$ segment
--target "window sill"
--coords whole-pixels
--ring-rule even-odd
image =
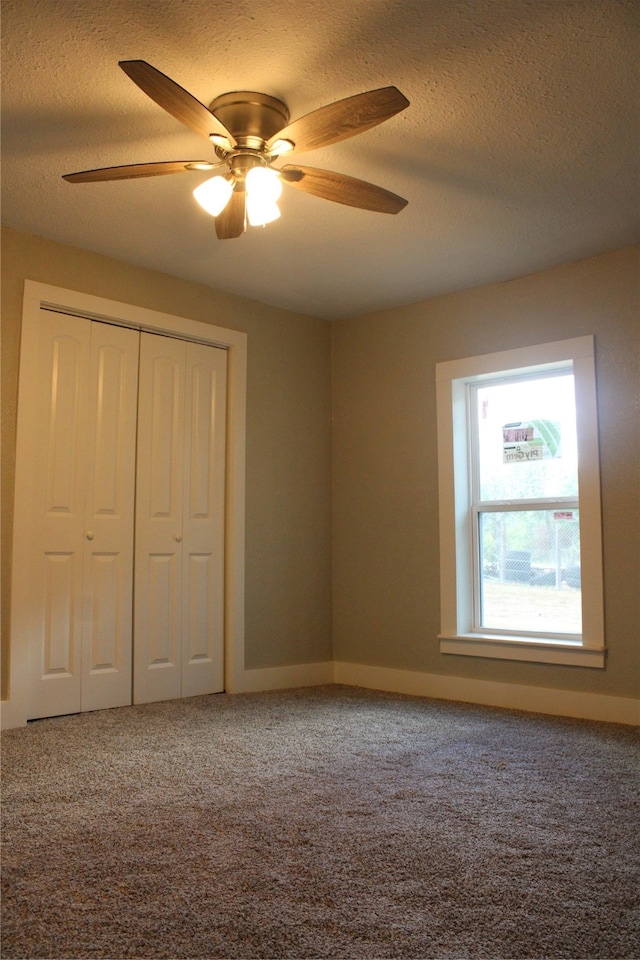
[[[599,668],[605,668],[605,648],[586,648],[578,642],[564,641],[541,641],[524,638],[471,634],[464,634],[456,636],[440,636],[440,652],[445,654],[520,661]]]

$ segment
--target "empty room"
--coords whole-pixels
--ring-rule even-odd
[[[640,226],[640,8],[636,0],[237,0],[2,0],[2,907],[2,958],[216,958],[523,958],[635,958],[640,940]]]

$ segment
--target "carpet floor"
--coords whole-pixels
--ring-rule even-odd
[[[2,958],[164,958],[194,960],[221,958],[529,958],[637,958],[640,954],[640,740],[637,728],[542,716],[342,687],[331,686],[257,694],[208,696],[38,721],[3,734],[3,891]]]

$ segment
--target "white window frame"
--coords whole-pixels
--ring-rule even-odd
[[[445,654],[596,667],[605,667],[605,652],[600,481],[594,337],[588,336],[440,363],[436,367],[440,531],[441,620],[440,651]],[[474,536],[472,511],[471,432],[468,385],[500,377],[508,377],[552,371],[572,366],[575,384],[581,555],[582,634],[569,637],[565,635],[539,637],[474,630]]]

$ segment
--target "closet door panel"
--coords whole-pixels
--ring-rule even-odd
[[[76,712],[80,709],[82,604],[82,561],[86,459],[84,455],[85,411],[90,324],[86,319],[60,315],[54,325],[46,323],[25,332],[22,348],[16,480],[18,495],[16,505],[14,578],[18,580],[15,591],[21,610],[21,624],[29,652],[27,714],[29,719]]]
[[[85,517],[84,562],[84,598],[82,710],[90,710],[130,704],[132,694],[133,538],[139,332],[95,322],[92,324],[88,399],[89,427],[88,449],[90,470]]]
[[[224,503],[226,404],[226,351],[197,343],[188,343],[186,347],[185,462],[185,480],[183,562],[184,602],[183,609],[182,696],[219,692],[224,689]]]
[[[44,550],[44,601],[41,655],[36,658],[36,680],[48,682],[55,680],[73,680],[74,693],[67,706],[76,706],[75,688],[77,684],[79,643],[75,642],[79,634],[79,624],[77,594],[77,577],[78,551],[62,551]]]
[[[136,511],[134,636],[134,702],[139,703],[181,697],[182,557],[183,521],[184,395],[185,342],[143,332],[141,336],[140,359]]]

